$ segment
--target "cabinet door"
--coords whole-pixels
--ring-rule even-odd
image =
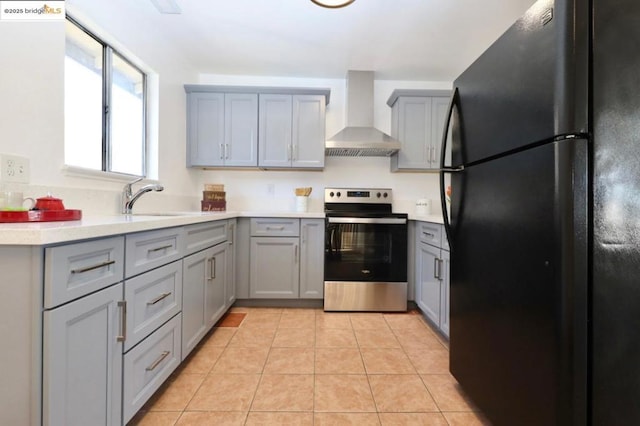
[[[440,297],[441,283],[436,274],[438,266],[435,265],[439,261],[440,249],[424,243],[420,243],[418,252],[416,278],[417,284],[416,293],[416,302],[425,315],[437,326],[439,326],[440,316]]]
[[[187,166],[223,166],[224,122],[224,93],[199,93],[195,92],[188,95],[187,148],[188,146]]]
[[[252,237],[250,255],[250,298],[298,298],[299,292],[299,239],[295,237]]]
[[[182,311],[182,358],[183,361],[207,332],[207,318],[205,312],[206,288],[206,275],[209,264],[210,251],[204,250],[183,258],[183,285],[182,296],[183,300]]]
[[[292,166],[300,168],[320,168],[324,167],[325,150],[325,97],[320,95],[293,95],[293,102],[292,150]]]
[[[123,345],[118,338],[123,324],[118,303],[123,298],[123,287],[121,283],[44,313],[43,372],[43,424],[52,426],[61,425],[120,425],[122,421],[121,415],[122,397],[122,357]]]
[[[229,233],[226,260],[227,258],[226,277],[226,283],[225,296],[226,300],[225,307],[228,309],[236,301],[236,237],[237,219],[230,219],[228,222],[228,229]]]
[[[206,275],[205,303],[206,327],[207,332],[221,318],[226,309],[225,289],[227,284],[226,275],[226,256],[228,243],[222,243],[208,250],[208,257]]]
[[[432,149],[434,153],[431,163],[431,168],[440,168],[440,158],[441,154],[442,138],[447,117],[449,102],[449,98],[443,97],[434,97],[432,100],[432,122],[431,135],[430,137]],[[447,145],[448,149],[445,158],[445,165],[451,165],[451,149],[450,137]]]
[[[259,95],[259,141],[258,146],[259,160],[258,165],[262,167],[287,168],[291,167],[292,155],[292,95]]]
[[[431,146],[432,126],[432,107],[431,98],[425,97],[403,97],[398,99],[397,103],[398,113],[398,138],[401,144],[401,148],[397,155],[397,169],[425,169],[431,167],[431,163],[434,153]]]
[[[445,336],[449,337],[450,300],[450,252],[443,250],[441,252],[441,269],[440,273],[442,281],[441,282],[441,291],[440,314],[440,329]]]
[[[300,266],[300,298],[305,298],[322,299],[324,292],[324,252],[325,224],[324,219],[301,219],[301,228],[300,245],[301,249]]]
[[[255,167],[258,163],[258,145],[257,141],[258,131],[258,94],[225,94],[225,135],[224,158],[224,165],[234,167]]]

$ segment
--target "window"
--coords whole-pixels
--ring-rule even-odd
[[[84,28],[68,16],[66,23],[65,90],[65,163],[70,166],[138,176],[146,176],[146,74],[111,47]]]

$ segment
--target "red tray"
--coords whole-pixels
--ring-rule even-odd
[[[67,221],[80,220],[82,216],[82,210],[30,210],[28,211],[0,211],[0,222],[6,223],[21,222],[40,222],[63,221]]]

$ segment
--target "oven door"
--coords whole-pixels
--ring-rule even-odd
[[[326,221],[325,260],[325,281],[389,282],[407,282],[407,217],[337,217],[327,216]]]

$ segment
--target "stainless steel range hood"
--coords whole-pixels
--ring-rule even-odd
[[[346,115],[347,126],[327,141],[325,145],[325,156],[349,156],[353,157],[374,156],[390,156],[396,153],[400,148],[400,142],[381,131],[373,127],[373,85],[374,75],[373,71],[348,71],[347,78]]]

